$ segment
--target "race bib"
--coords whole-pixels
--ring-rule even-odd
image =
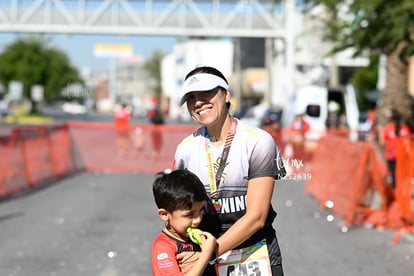
[[[267,246],[265,240],[263,240],[251,246],[245,248],[232,250],[225,253],[219,257],[215,266],[216,271],[217,275],[222,276],[272,276],[271,269]]]

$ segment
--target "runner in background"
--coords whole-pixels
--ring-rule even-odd
[[[130,144],[130,125],[131,113],[128,109],[126,104],[122,103],[119,109],[115,110],[114,117],[115,128],[117,135],[116,145],[117,149],[117,159],[123,159]]]

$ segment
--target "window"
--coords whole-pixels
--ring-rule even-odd
[[[306,110],[306,114],[311,117],[320,117],[320,112],[321,114],[320,109],[321,109],[320,105],[316,105],[315,104],[311,105],[307,105]]]

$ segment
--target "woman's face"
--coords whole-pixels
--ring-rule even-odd
[[[192,118],[197,122],[203,125],[208,126],[212,125],[218,121],[221,116],[227,116],[228,111],[226,104],[230,99],[230,95],[228,91],[220,88],[218,88],[208,91],[195,91],[188,94],[186,100],[187,104],[187,108]]]

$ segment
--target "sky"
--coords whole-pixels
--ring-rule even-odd
[[[72,65],[76,67],[81,72],[85,70],[89,70],[93,73],[105,72],[108,70],[110,62],[108,58],[96,57],[94,55],[94,46],[97,44],[129,44],[132,46],[134,55],[141,55],[145,59],[150,57],[155,50],[160,50],[165,53],[171,53],[176,41],[176,37],[164,36],[125,36],[103,35],[85,35],[75,34],[71,35],[53,34],[48,34],[46,35],[50,40],[49,46],[55,47],[60,49],[67,54]],[[12,43],[20,36],[25,36],[28,34],[6,33],[0,33],[0,53],[4,50],[6,46]]]

